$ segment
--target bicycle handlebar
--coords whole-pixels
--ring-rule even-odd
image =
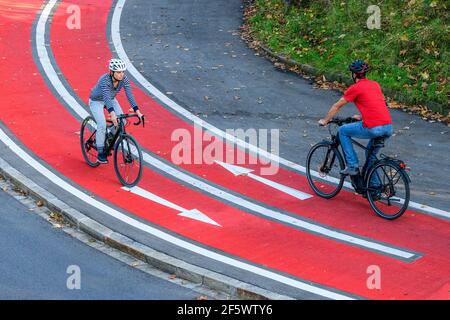
[[[342,126],[342,125],[350,123],[358,122],[361,121],[352,117],[343,118],[339,117],[334,117],[333,119],[328,122],[328,124],[329,124],[333,123],[339,125],[337,126]]]
[[[134,117],[138,117],[138,121],[134,123],[133,124],[137,126],[138,125],[142,122],[143,127],[145,127],[145,116],[142,116],[142,121],[141,118],[136,114],[122,114],[117,116],[117,119],[124,119]]]

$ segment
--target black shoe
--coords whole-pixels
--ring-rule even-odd
[[[102,150],[101,149],[98,153],[97,160],[100,164],[107,164],[108,162],[106,153]]]

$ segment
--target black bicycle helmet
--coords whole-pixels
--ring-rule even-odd
[[[349,70],[354,73],[360,74],[361,73],[365,73],[369,71],[369,66],[367,63],[360,59],[353,61],[349,66]]]

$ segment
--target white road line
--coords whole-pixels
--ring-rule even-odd
[[[248,150],[257,154],[264,159],[282,164],[294,170],[306,174],[306,168],[298,164],[268,152],[267,151],[235,137],[204,121],[179,105],[160,91],[147,80],[132,64],[125,51],[122,44],[120,34],[120,19],[126,0],[118,0],[115,6],[111,26],[111,33],[113,44],[119,58],[125,61],[128,67],[128,70],[137,81],[147,90],[149,94],[154,96],[167,106],[191,121],[207,130],[211,133],[226,140],[232,144],[235,144],[244,150]],[[413,208],[439,216],[450,219],[450,212],[428,206],[414,202],[410,202],[409,207]],[[343,185],[347,188],[353,190],[351,183],[346,181]],[[333,178],[324,180],[338,184],[338,179]],[[313,176],[320,177],[317,172],[313,172]]]
[[[178,215],[206,223],[214,225],[221,227],[221,225],[200,211],[196,209],[186,209],[179,206],[161,197],[142,188],[136,186],[131,188],[122,187],[123,190],[133,193],[149,200],[170,208],[175,210],[179,212]]]
[[[37,47],[37,53],[40,61],[45,73],[49,79],[51,83],[61,84],[61,86],[58,86],[58,92],[67,104],[72,106],[75,112],[81,116],[84,120],[89,114],[82,106],[78,104],[74,98],[67,90],[62,84],[60,80],[51,63],[45,44],[45,31],[43,32],[36,32],[36,43],[43,45]],[[41,14],[40,18],[38,22],[38,30],[43,28],[45,30],[47,19],[42,17],[48,17],[51,11],[57,0],[51,0],[45,7]]]
[[[143,160],[148,164],[159,169],[172,176],[206,192],[216,197],[218,197],[254,212],[256,212],[264,216],[317,234],[323,236],[343,242],[350,245],[374,251],[403,259],[413,259],[417,257],[417,254],[372,241],[361,238],[355,235],[345,233],[310,222],[305,221],[259,205],[220,189],[195,178],[153,157],[147,153],[143,152]],[[45,38],[46,26],[49,14],[56,1],[52,0],[48,4],[39,19],[36,30],[36,40],[42,41],[36,43],[38,50],[42,52],[42,56],[48,56],[47,49],[44,42]],[[56,91],[65,94],[67,91],[60,79],[56,76],[57,74],[53,67],[47,59],[40,63],[48,62],[44,70],[51,73],[52,85]],[[82,118],[87,112],[81,107],[75,99],[67,99],[65,103],[70,107]]]

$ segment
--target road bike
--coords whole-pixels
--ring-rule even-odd
[[[129,122],[125,120],[136,116],[139,120],[133,125],[140,125],[142,121],[143,128],[145,125],[145,118],[140,119],[137,114],[123,114],[117,116],[118,126],[116,130],[111,120],[107,120],[107,125],[105,137],[105,151],[108,157],[114,153],[114,166],[115,172],[120,182],[127,187],[132,187],[138,184],[142,176],[142,153],[140,147],[135,138],[126,133],[126,127]],[[97,124],[95,120],[92,116],[87,116],[82,123],[80,133],[80,140],[82,153],[85,160],[90,167],[96,167],[100,164],[97,160],[97,151],[96,140]]]

